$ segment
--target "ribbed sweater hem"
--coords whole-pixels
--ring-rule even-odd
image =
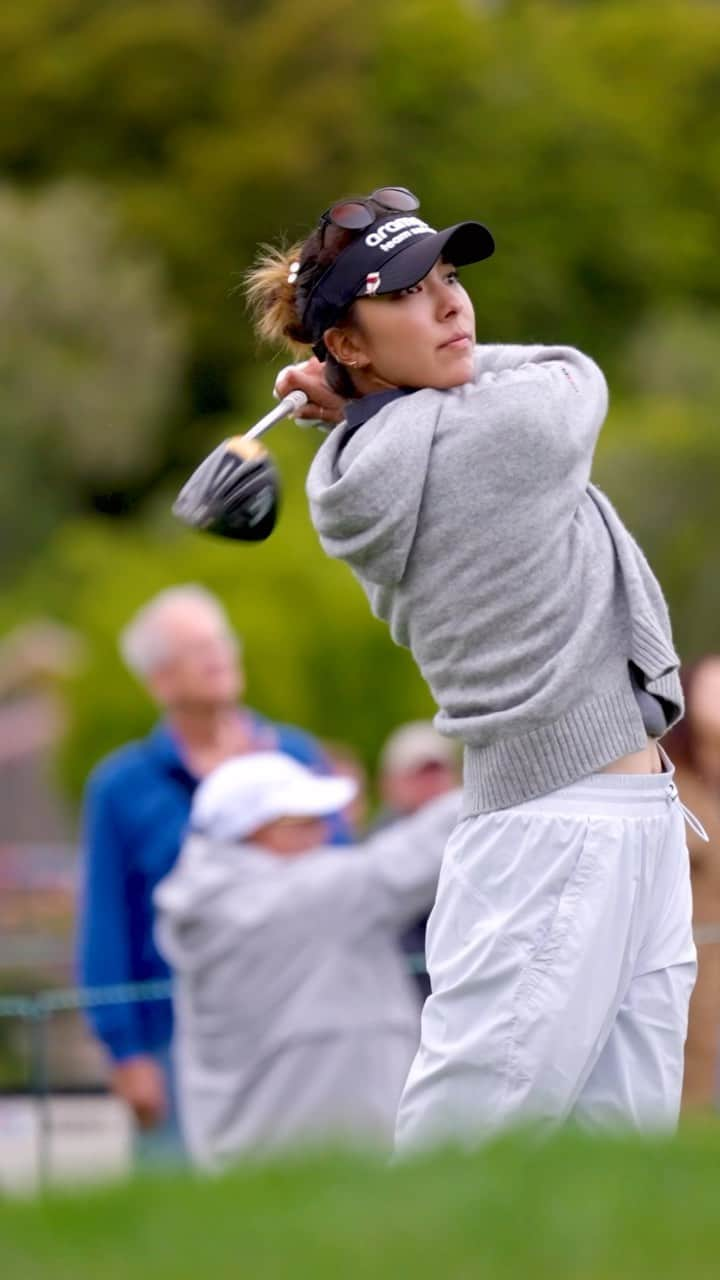
[[[507,808],[552,792],[590,775],[623,756],[643,748],[648,738],[636,700],[632,693],[624,690],[587,701],[553,722],[512,738],[497,741],[483,747],[466,745],[464,755],[464,783],[463,816]]]

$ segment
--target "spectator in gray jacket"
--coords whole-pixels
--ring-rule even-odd
[[[285,755],[267,752],[226,761],[200,785],[194,799],[190,830],[176,867],[156,889],[157,942],[176,975],[177,1061],[181,1122],[188,1148],[197,1164],[213,1168],[249,1152],[336,1140],[390,1147],[398,1099],[419,1039],[418,1005],[397,938],[400,929],[432,904],[444,845],[460,813],[460,792],[447,796],[353,851],[323,847],[323,819],[348,804],[357,785],[352,779],[319,777]]]

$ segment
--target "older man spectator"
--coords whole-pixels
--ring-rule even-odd
[[[322,751],[310,736],[296,728],[275,724],[242,704],[243,676],[237,642],[219,601],[200,586],[188,585],[166,589],[141,609],[122,633],[120,647],[126,663],[164,714],[148,737],[126,745],[101,762],[90,777],[86,792],[84,889],[80,915],[79,960],[82,985],[92,987],[167,979],[170,970],[154,944],[152,894],[159,880],[170,872],[177,858],[198,781],[228,757],[266,750],[284,752],[321,774],[332,771]],[[110,1056],[112,1090],[130,1106],[140,1130],[155,1130],[154,1155],[176,1139],[169,1048],[172,1031],[172,1007],[169,999],[103,1005],[89,1010],[91,1025]],[[341,844],[349,839],[346,826],[337,819],[328,838]]]
[[[176,973],[177,1029],[176,1044],[181,1120],[189,1151],[199,1165],[214,1168],[248,1153],[337,1140],[390,1147],[399,1097],[419,1041],[419,1011],[397,936],[404,922],[428,906],[434,897],[443,849],[460,812],[460,791],[423,808],[423,812],[347,853],[324,847],[324,816],[346,807],[358,785],[350,777],[320,778],[280,753],[265,753],[226,762],[202,783],[194,799],[190,831],[175,869],[157,888],[158,941]]]

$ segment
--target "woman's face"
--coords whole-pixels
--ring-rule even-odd
[[[392,387],[406,387],[448,389],[471,381],[473,374],[473,351],[475,340],[475,320],[472,302],[459,280],[455,268],[441,259],[418,284],[396,293],[360,299],[353,306],[351,320],[346,326],[331,331],[330,347],[343,364],[350,365],[354,380],[361,393]]]

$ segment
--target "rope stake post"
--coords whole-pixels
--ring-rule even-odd
[[[29,1032],[30,1046],[30,1085],[35,1104],[37,1124],[37,1182],[40,1192],[47,1187],[51,1173],[51,1125],[48,1056],[48,1013],[41,998],[28,1003],[32,1006],[25,1016]]]

